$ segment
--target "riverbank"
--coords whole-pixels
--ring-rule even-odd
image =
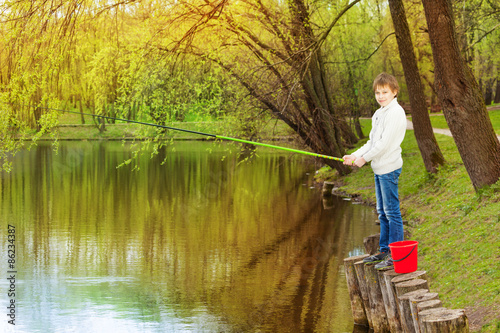
[[[177,129],[181,129],[181,131],[172,130],[155,127],[152,120],[148,119],[139,119],[136,121],[144,123],[128,123],[125,121],[117,120],[113,123],[106,121],[103,127],[100,130],[92,116],[84,115],[82,124],[82,117],[77,114],[70,114],[66,113],[59,116],[57,124],[52,128],[51,133],[42,135],[37,139],[46,140],[53,140],[55,136],[59,140],[71,141],[86,140],[100,140],[135,141],[146,140],[155,138],[159,134],[163,134],[163,139],[186,140],[204,140],[213,138],[203,133],[230,136],[241,126],[241,122],[235,123],[231,123],[231,121],[219,121],[215,120],[205,121],[191,121],[193,122],[182,121],[170,122],[164,125]],[[272,119],[262,123],[262,126],[255,130],[254,136],[266,141],[285,140],[287,141],[295,137],[293,131],[283,123]],[[29,140],[31,136],[35,135],[36,131],[32,130],[26,137]]]
[[[430,285],[434,291],[439,293],[445,307],[452,308],[465,308],[472,332],[500,332],[500,182],[479,193],[475,192],[452,138],[441,134],[436,134],[436,138],[448,164],[441,168],[436,175],[427,175],[413,132],[409,130],[402,145],[404,164],[399,186],[402,212],[408,223],[411,239],[419,241],[419,268],[428,272]],[[364,167],[341,179],[326,167],[318,171],[316,179],[333,181],[337,183],[336,191],[356,197],[358,201],[374,205],[375,199],[372,169],[368,166]]]

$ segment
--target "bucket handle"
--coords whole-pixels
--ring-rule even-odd
[[[412,251],[413,252],[417,246],[417,243],[412,249],[406,256],[401,259],[395,260],[393,258],[393,262],[398,262],[402,261],[411,255]]]

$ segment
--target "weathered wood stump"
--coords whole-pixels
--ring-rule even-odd
[[[368,290],[372,324],[372,327],[375,332],[390,332],[390,328],[386,312],[380,285],[378,277],[378,271],[374,268],[375,264],[365,264],[364,268],[365,276],[365,280],[367,284]]]
[[[425,329],[423,321],[426,317],[434,313],[438,313],[443,311],[447,311],[448,309],[444,307],[437,307],[435,308],[434,308],[423,310],[419,312],[418,320],[418,324],[420,328],[420,330],[419,332],[425,333]]]
[[[414,325],[416,332],[420,332],[421,330],[420,326],[418,322],[419,312],[430,308],[441,307],[441,302],[438,298],[438,293],[429,293],[431,292],[421,295],[413,296],[415,297],[410,298],[410,306],[414,323]]]
[[[351,305],[354,323],[358,325],[369,326],[366,314],[365,307],[362,297],[358,280],[354,267],[354,263],[359,261],[363,259],[368,256],[367,254],[363,255],[351,257],[344,259],[344,264],[347,283],[349,289],[349,293],[351,301]]]
[[[363,239],[363,243],[365,248],[366,253],[372,255],[379,252],[379,243],[380,233],[378,233],[366,237]],[[409,231],[408,230],[404,230],[404,239],[408,239],[410,235]]]
[[[458,333],[469,332],[469,322],[464,310],[452,310],[440,307],[441,303],[437,293],[431,293],[428,289],[427,275],[425,271],[417,271],[406,274],[398,274],[392,269],[375,270],[375,264],[365,264],[362,260],[370,255],[365,254],[344,259],[344,263],[351,301],[351,305],[355,324],[354,331],[363,326],[369,326],[375,332],[442,333],[440,332]]]
[[[409,302],[404,302],[408,299],[404,295],[410,292],[415,291],[420,289],[424,289],[428,292],[428,284],[426,280],[420,279],[413,279],[402,282],[395,283],[396,299],[398,304],[401,322],[404,332],[414,332],[415,330],[411,316],[411,309],[409,307]],[[393,279],[393,281],[398,278],[397,277]],[[408,318],[408,312],[410,315]]]
[[[422,311],[435,308],[442,307],[442,302],[438,299],[432,299],[434,300],[423,301],[425,302],[420,302],[415,305],[416,311],[417,314]]]
[[[424,328],[426,333],[444,333],[442,332],[464,333],[469,332],[469,324],[467,316],[465,315],[465,311],[460,309],[461,310],[451,310],[435,312],[427,316],[423,320]]]
[[[403,328],[407,332],[417,332],[418,324],[415,327],[415,321],[411,309],[410,301],[412,297],[419,296],[427,293],[430,291],[427,289],[418,289],[399,296],[400,306],[400,312],[401,310],[400,318]],[[413,280],[409,282],[419,281],[417,280]],[[402,283],[408,283],[407,281]],[[424,281],[426,280],[421,280]]]
[[[366,253],[372,255],[377,253],[379,249],[379,243],[380,233],[368,236],[363,239],[363,243],[365,248]]]
[[[365,273],[364,268],[365,270],[365,263],[362,262],[364,261],[354,262],[354,266],[362,298],[369,327],[373,327],[372,318],[372,313],[370,309],[370,304],[368,292],[368,287],[366,282]]]
[[[322,199],[323,207],[326,211],[327,210],[331,209],[335,207],[334,202],[334,197],[332,196],[323,196]]]
[[[393,294],[396,296],[396,292],[395,285],[399,283],[415,279],[420,279],[427,280],[427,275],[426,271],[417,271],[405,274],[400,274],[395,277],[391,280],[391,285]],[[396,298],[396,302],[397,302],[397,298],[395,297]]]
[[[401,332],[402,328],[399,317],[396,300],[392,291],[391,280],[396,276],[401,275],[394,271],[394,268],[389,270],[379,270],[379,278],[382,294],[384,299],[384,303],[389,324],[391,332]]]
[[[417,271],[413,272],[404,274],[398,274],[388,282],[388,289],[390,285],[389,293],[390,292],[392,292],[394,300],[396,305],[395,305],[397,313],[399,314],[399,300],[397,299],[396,288],[395,290],[395,285],[402,282],[409,281],[415,279],[422,279],[427,280],[427,275],[426,271]]]
[[[334,187],[334,183],[332,182],[325,181],[323,184],[322,193],[322,195],[326,197],[327,196],[332,196],[332,191]]]

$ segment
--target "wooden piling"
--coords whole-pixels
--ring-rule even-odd
[[[368,293],[368,289],[365,277],[365,273],[364,271],[365,267],[365,263],[363,261],[359,261],[354,263],[354,267],[355,269],[361,295],[362,298],[369,327],[373,327],[372,318],[372,314],[370,308],[370,303]]]
[[[410,298],[410,306],[414,324],[415,329],[416,333],[422,331],[418,322],[419,312],[430,308],[441,307],[441,302],[438,298],[438,293],[430,293],[430,292],[422,295],[418,295]]]
[[[411,309],[410,300],[412,297],[422,295],[428,293],[429,289],[419,289],[412,291],[399,296],[400,304],[400,317],[403,328],[406,332],[413,333],[411,332],[417,332],[418,323],[415,327],[415,321]],[[408,282],[402,282],[405,283],[409,283],[414,284],[417,280],[413,280]],[[427,282],[424,280],[420,280],[423,281]]]
[[[323,183],[322,194],[325,197],[331,196],[334,194],[332,193],[334,186],[334,184],[335,183],[326,181]]]
[[[379,248],[379,242],[380,234],[378,233],[379,234],[374,234],[366,237],[363,239],[363,243],[365,248],[366,253],[372,255],[377,253]]]
[[[375,332],[390,332],[390,328],[386,312],[381,289],[378,276],[378,272],[375,268],[375,264],[365,264],[364,270],[365,272],[365,280],[367,283],[371,314],[372,314],[372,327]]]
[[[409,292],[421,289],[428,289],[428,284],[426,280],[420,279],[412,279],[394,284],[396,299],[398,306],[400,317],[401,322],[404,332],[413,332],[414,330],[413,322],[411,316],[409,319],[407,316],[408,312],[405,308],[406,303],[404,302],[405,298],[401,299],[402,296]],[[392,280],[397,280],[398,276]]]
[[[361,261],[369,254],[344,259],[345,270],[351,299],[351,304],[355,326],[354,331],[361,326],[369,326],[375,333],[384,332],[436,333],[441,332],[454,332],[458,333],[469,332],[469,323],[464,310],[452,310],[440,307],[441,303],[438,298],[438,294],[429,292],[426,271],[417,271],[405,274],[398,274],[392,269],[375,270],[374,264],[366,264]]]
[[[394,277],[400,275],[394,271],[394,269],[389,270],[383,270],[379,271],[379,279],[385,307],[391,333],[392,332],[402,332],[402,327],[400,321],[400,317],[398,312],[397,305],[394,295],[392,291],[391,281]]]
[[[366,254],[364,255],[356,256],[344,259],[344,264],[347,283],[349,289],[349,293],[351,301],[351,306],[353,317],[354,323],[357,325],[369,326],[368,320],[366,316],[365,305],[362,298],[357,276],[354,267],[354,263],[360,261],[369,255]]]
[[[442,307],[442,302],[438,299],[434,299],[432,300],[425,301],[423,302],[417,303],[415,307],[417,315],[418,318],[418,313],[423,311],[426,310],[435,308]]]
[[[420,328],[420,331],[418,332],[425,333],[425,329],[423,321],[426,317],[433,314],[433,313],[437,313],[445,311],[449,310],[448,309],[444,307],[435,307],[437,308],[426,309],[419,312],[418,320],[418,324]]]
[[[469,324],[467,316],[465,314],[464,310],[449,310],[444,311],[434,312],[427,316],[423,320],[424,328],[426,333],[439,333],[446,332],[461,333],[465,333],[469,332]]]

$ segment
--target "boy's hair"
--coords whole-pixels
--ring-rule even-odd
[[[373,89],[374,91],[379,87],[389,86],[390,90],[397,93],[399,92],[399,87],[397,79],[392,75],[385,73],[380,73],[375,79],[373,83]]]

